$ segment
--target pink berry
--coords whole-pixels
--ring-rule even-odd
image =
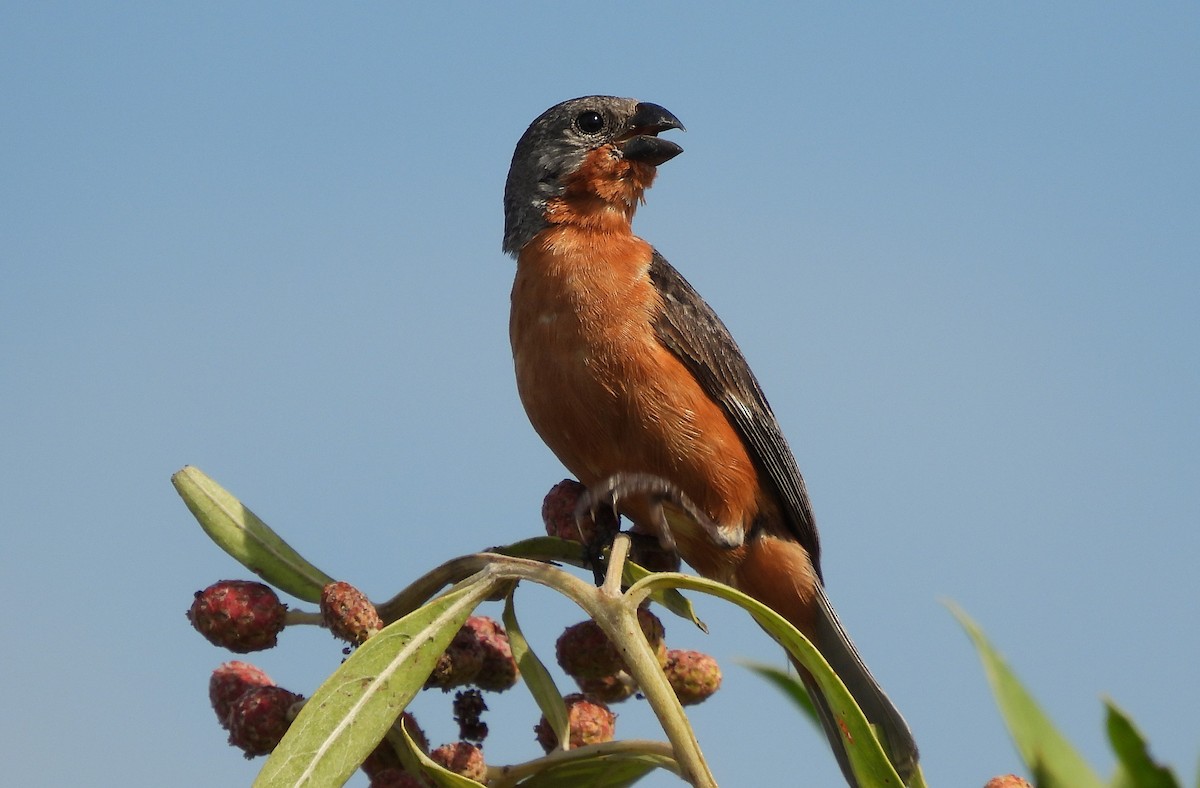
[[[587,516],[576,519],[577,504],[587,488],[573,479],[565,479],[552,487],[544,498],[541,511],[544,525],[548,535],[589,545],[611,538],[619,528],[619,522],[610,509],[600,508],[594,520]]]
[[[430,752],[430,759],[447,770],[477,782],[482,783],[487,779],[487,766],[480,748],[472,744],[460,741],[455,743],[443,745]]]
[[[984,788],[1031,788],[1031,784],[1025,779],[1013,774],[994,777],[985,784]]]
[[[506,632],[500,624],[487,616],[471,616],[463,627],[472,632],[483,651],[483,664],[478,673],[471,682],[477,687],[486,691],[502,692],[512,687],[517,683],[519,673]]]
[[[599,626],[593,620],[585,620],[566,629],[556,642],[556,656],[559,664],[567,674],[579,681],[614,675],[626,667],[620,652]],[[645,607],[637,611],[638,621],[644,635],[658,656],[660,664],[666,664],[665,630],[660,619]]]
[[[327,585],[323,588],[320,600],[320,607],[324,623],[335,636],[354,645],[361,645],[369,637],[383,628],[383,624],[375,607],[363,593],[349,583],[338,581]]]
[[[611,704],[621,702],[633,696],[637,689],[637,685],[630,675],[623,671],[612,674],[593,678],[581,679],[576,677],[576,683],[583,694],[590,700]]]
[[[426,688],[436,687],[445,690],[468,684],[474,681],[484,666],[486,655],[483,646],[472,627],[464,625],[456,634],[444,652],[439,656],[434,668],[426,683]]]
[[[693,705],[704,701],[718,690],[722,681],[722,674],[719,666],[714,658],[701,652],[680,650],[670,650],[667,654],[666,676],[682,705]]]
[[[269,754],[275,748],[286,733],[293,715],[292,707],[304,700],[302,696],[276,686],[254,688],[243,693],[233,705],[229,717],[229,743],[243,750],[247,758]]]
[[[222,727],[229,729],[229,717],[233,704],[248,690],[260,687],[274,686],[274,682],[258,667],[244,662],[230,661],[217,667],[211,675],[209,685],[209,697],[215,712]]]
[[[227,580],[216,583],[197,593],[187,615],[196,630],[212,643],[238,653],[246,653],[275,647],[279,633],[285,625],[286,608],[272,589],[264,584],[252,581]]]
[[[589,700],[581,694],[570,694],[563,699],[568,709],[570,747],[573,748],[610,741],[614,738],[616,715],[611,712],[605,704]],[[534,729],[537,740],[548,754],[558,746],[557,739],[544,715]]]

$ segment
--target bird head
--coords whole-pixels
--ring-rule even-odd
[[[673,114],[657,104],[610,96],[587,96],[562,102],[545,111],[530,125],[517,144],[506,183],[504,202],[505,214],[504,251],[515,257],[531,238],[551,223],[548,215],[557,200],[572,199],[601,208],[616,207],[630,215],[655,175],[655,168],[682,152],[680,145],[657,136],[661,131],[684,128]]]

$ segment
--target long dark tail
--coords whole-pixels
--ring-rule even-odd
[[[816,588],[819,612],[815,624],[815,645],[841,679],[875,730],[893,766],[906,785],[914,772],[918,761],[918,749],[907,723],[872,675],[847,635],[819,584]],[[860,788],[851,770],[846,741],[833,711],[810,674],[797,664],[800,677],[812,698],[827,737],[849,786]]]

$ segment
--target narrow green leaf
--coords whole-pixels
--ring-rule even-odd
[[[471,554],[451,559],[427,572],[389,600],[375,605],[383,621],[388,623],[402,618],[420,607],[433,598],[443,589],[474,575],[494,560],[483,554]]]
[[[545,756],[523,763],[512,765],[494,773],[489,784],[502,788],[523,787],[558,788],[562,786],[586,786],[590,788],[618,788],[632,784],[653,769],[660,768],[679,776],[680,767],[673,757],[671,745],[663,741],[627,739],[584,746],[567,751],[555,750]]]
[[[584,546],[577,542],[556,537],[544,536],[526,539],[504,546],[493,547],[486,551],[513,557],[545,561],[560,561],[574,565],[581,565],[584,560]]]
[[[702,631],[707,634],[708,629],[704,622],[698,617],[690,600],[675,588],[666,587],[656,589],[651,595],[652,599],[674,614],[693,623]],[[654,573],[631,561],[626,561],[623,570],[623,583],[627,586],[631,586]]]
[[[739,661],[742,665],[768,681],[784,692],[809,719],[820,730],[820,722],[811,698],[803,684],[797,677],[786,671],[777,667],[764,664],[745,661]]]
[[[512,591],[506,599],[503,614],[503,621],[519,671],[535,701],[550,725],[559,742],[569,741],[569,718],[563,699],[550,673],[529,646],[519,626],[515,613]]]
[[[980,656],[988,680],[1000,710],[1019,753],[1032,774],[1037,775],[1039,788],[1098,788],[1104,784],[1088,763],[1060,732],[987,639],[980,628],[957,605],[949,604],[949,608],[973,642]]]
[[[372,636],[327,679],[306,704],[260,772],[254,788],[320,788],[343,785],[388,731],[394,721],[423,685],[438,658],[477,605],[491,593],[497,582],[483,572]]]
[[[674,761],[651,755],[628,755],[594,756],[583,760],[554,764],[517,784],[523,788],[561,788],[565,786],[586,786],[590,788],[623,788],[632,785],[657,768],[670,769],[675,766]]]
[[[762,627],[814,676],[835,715],[844,727],[845,739],[854,745],[846,748],[853,771],[861,784],[879,788],[900,788],[903,784],[884,752],[870,725],[842,682],[820,653],[803,634],[771,609],[733,588],[711,580],[675,573],[654,573],[629,590],[631,594],[641,589],[651,589],[659,585],[700,591],[733,602],[749,612],[758,624]]]
[[[250,510],[238,501],[234,496],[197,468],[188,465],[172,476],[172,483],[201,526],[214,542],[240,563],[268,583],[300,599],[314,603],[319,601],[322,588],[334,580],[302,557]]]
[[[422,752],[409,733],[406,726],[404,717],[400,715],[389,728],[380,744],[380,747],[386,742],[396,754],[400,761],[403,769],[413,774],[420,774],[422,769],[421,757]]]
[[[909,778],[907,788],[928,788],[927,784],[924,778],[922,768],[920,764],[918,764],[916,770]]]
[[[402,730],[402,735],[409,749],[409,754],[418,764],[421,772],[429,779],[442,788],[478,788],[480,783],[448,770],[436,763],[415,744],[406,730]],[[406,768],[410,768],[406,763]]]
[[[1138,788],[1180,788],[1180,783],[1172,771],[1154,761],[1150,755],[1145,739],[1126,714],[1116,706],[1112,700],[1106,700],[1107,713],[1106,726],[1109,738],[1123,773],[1117,777]]]

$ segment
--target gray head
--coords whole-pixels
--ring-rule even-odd
[[[607,96],[587,96],[566,101],[548,109],[531,124],[517,144],[506,183],[504,199],[505,221],[503,250],[515,257],[529,240],[548,225],[544,215],[547,202],[563,193],[569,176],[577,171],[591,151],[610,144],[626,159],[656,166],[681,153],[683,148],[670,141],[659,139],[656,134],[669,129],[684,129],[676,117],[661,106],[632,99]]]

